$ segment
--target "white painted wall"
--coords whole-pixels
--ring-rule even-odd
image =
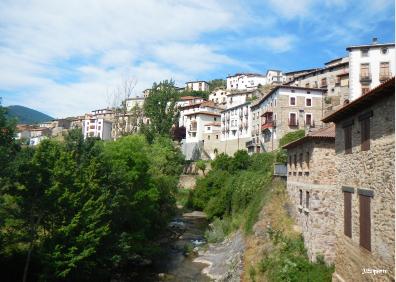
[[[201,113],[197,113],[197,116],[193,115],[187,116],[186,125],[186,143],[191,143],[201,141],[205,138],[204,137],[203,135],[205,131],[205,124],[213,122],[217,122],[220,120],[220,116],[206,115],[208,114]],[[190,131],[190,125],[195,121],[197,124],[197,130],[195,131]]]
[[[227,99],[227,94],[230,93],[226,91],[228,90],[222,89],[218,89],[209,94],[209,101],[212,101],[216,103],[217,104],[221,104],[226,103]]]
[[[199,91],[209,91],[209,84],[205,81],[191,81],[186,83],[186,87],[188,90]]]
[[[391,76],[395,76],[395,47],[385,47],[389,49],[386,54],[383,54],[381,45],[379,43],[379,46],[375,45],[369,46],[368,56],[363,58],[362,53],[362,49],[367,49],[367,47],[365,46],[361,48],[353,48],[349,53],[349,74],[350,92],[349,96],[350,102],[358,98],[362,95],[361,89],[362,85],[360,81],[360,67],[362,63],[370,63],[369,69],[372,79],[369,86],[371,90],[380,84],[379,76],[380,62],[390,62],[390,68]]]
[[[88,137],[98,137],[103,140],[111,140],[112,123],[103,119],[97,118],[92,117],[94,118],[88,118],[84,119],[82,126],[83,135],[85,140]]]
[[[126,100],[126,107],[127,111],[130,111],[136,106],[140,108],[143,108],[145,98],[141,97],[133,97],[135,98],[130,98]]]
[[[259,84],[263,85],[267,84],[267,80],[265,76],[259,75],[238,74],[240,75],[231,76],[227,77],[227,90],[242,90],[255,89],[257,88]]]
[[[236,140],[234,139],[242,138],[251,137],[252,116],[250,107],[250,103],[239,105],[235,107],[224,110],[221,114],[221,141]],[[242,128],[239,127],[242,125]]]

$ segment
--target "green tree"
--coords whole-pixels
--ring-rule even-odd
[[[211,92],[218,88],[225,88],[226,86],[226,80],[222,79],[214,79],[210,81],[209,82],[209,92]]]
[[[7,175],[8,170],[7,168],[9,163],[15,156],[19,148],[14,138],[15,136],[15,129],[16,121],[8,119],[6,115],[7,109],[1,106],[1,99],[0,102],[0,168],[1,166],[0,173],[0,181],[1,177]]]
[[[305,136],[305,132],[302,128],[302,130],[293,131],[286,134],[280,139],[279,144],[279,148],[276,153],[276,161],[280,163],[287,163],[287,150],[283,149],[282,146],[297,140]]]
[[[196,165],[197,169],[202,171],[202,172],[205,177],[206,163],[204,160],[198,160],[196,163]]]
[[[172,126],[177,122],[178,118],[178,111],[176,103],[178,101],[179,95],[174,86],[174,82],[166,80],[158,84],[154,83],[149,95],[146,99],[144,105],[144,110],[145,114],[150,120],[150,127],[156,134],[163,135],[170,135]]]

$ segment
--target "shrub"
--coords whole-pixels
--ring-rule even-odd
[[[303,129],[295,131],[291,132],[290,132],[286,134],[280,139],[279,143],[279,147],[281,147],[289,143],[299,139],[305,136],[305,132]]]

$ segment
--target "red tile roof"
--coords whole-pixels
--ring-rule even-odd
[[[282,148],[287,149],[289,149],[297,146],[306,142],[307,141],[314,139],[326,139],[330,141],[328,142],[335,142],[335,127],[336,126],[332,125],[331,126],[326,128],[322,128],[312,132],[310,132],[305,136],[295,141],[289,143],[283,146]]]
[[[190,96],[183,96],[179,98],[182,100],[189,100],[200,99],[204,99],[200,97]]]
[[[205,124],[205,126],[221,126],[221,123],[219,122],[213,122]]]
[[[219,113],[210,112],[204,111],[200,111],[198,112],[194,112],[186,114],[184,115],[186,116],[193,115],[197,115],[201,114],[205,115],[220,116],[222,115]]]
[[[331,122],[336,122],[357,112],[364,110],[368,106],[370,106],[381,98],[391,95],[395,96],[395,77],[394,77],[381,84],[364,95],[363,95],[357,99],[346,105],[337,111],[324,118],[322,121],[326,123]]]

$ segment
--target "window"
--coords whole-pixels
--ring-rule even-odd
[[[217,119],[218,118],[214,117],[214,121],[217,121]]]
[[[297,156],[298,155],[294,154],[294,163],[295,169],[297,166]]]
[[[352,194],[353,193],[344,191],[343,193],[344,195],[344,234],[349,237],[352,238]]]
[[[307,88],[309,88],[310,87],[310,83],[306,83],[305,86]]]
[[[345,154],[351,154],[352,152],[352,125],[351,125],[344,127],[344,140],[345,150]]]
[[[218,137],[220,136],[216,135],[216,139],[220,138]]]
[[[296,104],[296,97],[290,97],[290,106],[295,106]]]
[[[208,135],[208,140],[210,140],[210,135]]]
[[[327,87],[327,78],[322,78],[321,81],[321,87]]]
[[[388,52],[388,48],[382,48],[381,51],[382,54],[387,54]]]
[[[207,127],[207,130],[211,130],[211,127]]]
[[[310,153],[308,152],[306,152],[306,162],[308,169],[309,167],[310,157]]]
[[[302,167],[303,163],[303,153],[300,153],[299,155],[299,159],[300,167]]]
[[[306,100],[306,105],[307,107],[311,107],[312,105],[312,99],[310,98],[306,98],[305,102]]]
[[[364,151],[370,150],[370,117],[371,117],[373,112],[371,111],[369,112],[368,112],[359,116],[359,119],[361,127],[361,150]]]
[[[306,114],[305,117],[305,125],[311,126],[312,124],[312,115],[310,114]]]
[[[360,194],[359,197],[359,213],[360,235],[360,246],[361,246],[370,251],[371,251],[371,229],[370,208],[370,197],[365,195]]]
[[[295,113],[289,113],[289,125],[292,126],[296,126],[297,124],[297,114]]]
[[[368,63],[364,63],[360,65],[360,78],[361,80],[365,80],[370,79],[370,65]]]
[[[289,159],[289,166],[291,169],[292,163],[292,157],[290,154]]]
[[[380,65],[380,81],[383,81],[388,79],[389,77],[390,79],[389,62],[381,62]]]
[[[274,107],[276,107],[277,103],[277,99],[274,99]]]
[[[361,56],[364,57],[368,57],[369,53],[369,50],[367,49],[362,49],[361,52]]]
[[[303,203],[303,194],[302,190],[299,190],[299,200],[301,207]]]
[[[306,208],[309,209],[309,206],[310,194],[307,190],[306,192]]]

